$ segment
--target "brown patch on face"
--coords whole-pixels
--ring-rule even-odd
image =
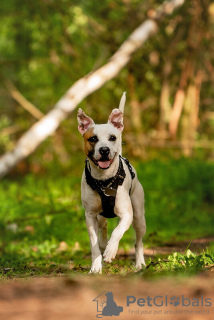
[[[97,143],[88,141],[88,139],[89,139],[95,135],[94,132],[94,128],[92,127],[88,129],[83,136],[84,140],[84,150],[87,156],[89,157],[93,156],[94,152],[95,144]]]

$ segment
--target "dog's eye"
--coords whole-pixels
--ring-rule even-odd
[[[91,142],[96,142],[94,143],[98,142],[98,140],[97,136],[93,136],[89,138],[88,141]]]
[[[109,137],[109,141],[115,141],[116,140],[116,136],[112,135]]]

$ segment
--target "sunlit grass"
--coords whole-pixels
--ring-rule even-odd
[[[85,221],[84,210],[81,204],[80,195],[80,183],[81,177],[71,171],[63,175],[52,174],[43,176],[30,174],[18,180],[5,179],[1,182],[0,191],[0,231],[1,235],[0,246],[0,272],[3,277],[23,275],[55,275],[66,272],[87,273],[90,265],[90,246]],[[154,161],[136,164],[139,179],[144,185],[147,228],[147,232],[143,242],[146,249],[157,245],[161,246],[166,242],[175,242],[183,240],[190,241],[195,238],[199,238],[214,235],[213,195],[214,185],[214,165],[199,161],[181,160],[168,162]],[[120,258],[110,265],[104,265],[103,272],[125,274],[134,272],[134,261]],[[120,243],[120,248],[127,252],[134,247],[135,235],[132,227],[125,234]],[[150,274],[157,271],[159,267],[163,269],[163,264],[157,263],[154,268],[151,264],[148,270]],[[117,218],[109,220],[109,235],[118,222]],[[172,265],[168,262],[164,268],[173,271]],[[214,246],[210,245],[210,251],[212,255]],[[147,264],[151,263],[148,259]],[[167,257],[159,257],[163,259]]]

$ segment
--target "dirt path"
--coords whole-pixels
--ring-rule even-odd
[[[104,316],[103,319],[146,320],[167,319],[182,320],[186,319],[197,320],[202,319],[213,320],[214,316],[214,278],[211,271],[197,277],[185,278],[178,280],[166,278],[156,281],[146,281],[138,277],[127,278],[123,278],[115,276],[85,276],[74,280],[66,277],[60,278],[40,278],[24,280],[10,280],[1,283],[0,298],[0,320],[57,320],[61,319],[66,320],[76,319],[80,320],[97,319],[96,315],[101,314],[97,310],[97,301],[92,301],[104,291],[112,291],[114,300],[118,306],[122,306],[123,310],[118,317],[110,317]],[[152,306],[148,306],[147,299],[145,306],[139,306],[137,300],[140,298],[145,299],[150,296]],[[128,298],[131,304],[127,307],[127,296],[133,296]],[[154,302],[159,305],[163,302],[163,306],[155,306]],[[179,305],[174,306],[175,301],[179,301]],[[182,295],[183,296],[183,304],[190,306],[182,306]],[[134,299],[136,297],[136,303],[131,303]],[[213,306],[205,306],[211,302]],[[142,305],[143,301],[142,299],[138,301]],[[155,296],[163,296],[157,298],[154,301]],[[193,306],[194,303],[200,306]],[[166,303],[166,294],[167,296],[167,306]],[[105,292],[101,299],[105,296]],[[169,303],[173,300],[173,304]]]
[[[214,243],[214,236],[209,236],[211,237],[206,237],[185,241],[174,242],[164,243],[163,246],[155,246],[151,248],[144,248],[144,253],[146,258],[155,256],[156,255],[168,255],[173,253],[174,252],[184,253],[187,248],[196,253],[199,253],[208,248],[211,243]],[[134,259],[134,256],[135,252],[133,247],[132,249],[125,253],[124,250],[118,250],[118,254],[121,255],[127,255],[130,259]]]
[[[67,276],[34,278],[5,280],[7,281],[0,282],[0,320],[71,320],[76,319],[81,320],[96,319],[101,317],[105,319],[132,320],[159,320],[163,319],[172,320],[214,320],[214,315],[214,267],[200,275],[187,278],[170,278],[163,277],[158,280],[149,281],[139,276],[120,276],[113,275],[91,276],[78,276],[74,278],[68,278]],[[173,251],[184,252],[189,244],[189,242],[168,243],[161,247],[155,247],[151,249],[145,249],[145,255],[151,257],[158,254],[171,254]],[[106,292],[112,292],[113,298],[117,305],[123,307],[123,311],[117,316],[101,316],[102,310],[106,302]],[[205,249],[210,243],[214,241],[214,237],[194,239],[189,247],[192,251],[197,252]],[[118,252],[119,258],[125,255],[129,259],[134,259],[134,251],[130,251],[125,253],[122,250]],[[129,300],[130,306],[126,305]],[[92,301],[97,297],[97,301]]]

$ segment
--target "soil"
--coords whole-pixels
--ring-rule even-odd
[[[214,310],[214,279],[210,273],[204,273],[206,274],[195,277],[179,279],[164,279],[152,281],[136,278],[123,278],[115,276],[87,276],[73,279],[65,277],[57,278],[40,278],[24,280],[11,280],[1,283],[0,298],[0,320],[46,320],[96,319],[102,313],[97,311],[97,301],[92,301],[104,291],[112,291],[117,306],[122,306],[123,310],[117,318],[122,320],[163,319],[180,319],[198,320],[200,319],[213,320]],[[161,304],[163,300],[163,306],[155,306],[153,300],[149,301],[152,306],[141,306],[142,300],[137,300],[140,298],[146,299],[148,297],[154,298],[157,296],[163,296],[156,298],[156,304]],[[180,305],[176,306],[170,304],[172,296],[179,298]],[[135,296],[136,302],[127,306],[127,296]],[[213,306],[205,306],[208,297]],[[166,294],[168,297],[168,303],[166,306]],[[182,306],[182,295],[183,296],[183,304],[190,306]],[[194,301],[200,306],[193,306]],[[128,298],[132,301],[135,298]],[[107,319],[110,317],[102,316]],[[113,320],[117,317],[111,317]]]
[[[102,318],[106,319],[131,320],[159,320],[163,319],[172,320],[214,320],[214,314],[214,268],[208,268],[210,269],[197,276],[178,278],[163,277],[156,280],[147,280],[140,276],[95,275],[77,276],[71,278],[59,274],[59,277],[33,277],[25,279],[13,279],[2,281],[0,285],[0,320],[72,320],[74,319],[83,320]],[[105,292],[112,292],[114,300],[117,306],[123,306],[123,311],[117,316],[102,316],[103,301],[105,304]],[[145,250],[146,255],[173,253],[172,251],[184,252],[187,247],[186,243],[166,245],[167,246],[153,248],[151,251]],[[195,250],[205,248],[213,239],[195,239],[191,245],[195,246]],[[133,302],[136,297],[136,301],[127,306],[127,299]],[[132,257],[133,251],[127,254]],[[93,301],[96,297],[97,301]]]
[[[163,246],[155,246],[151,248],[144,248],[145,259],[146,258],[151,257],[158,255],[168,255],[173,253],[174,252],[185,253],[188,247],[188,249],[195,253],[199,253],[208,248],[211,243],[214,243],[214,239],[213,235],[208,237],[204,237],[202,238],[185,241],[174,242],[164,243]],[[125,255],[127,255],[129,258],[134,259],[134,248],[125,253],[124,250],[118,250],[118,254]]]

